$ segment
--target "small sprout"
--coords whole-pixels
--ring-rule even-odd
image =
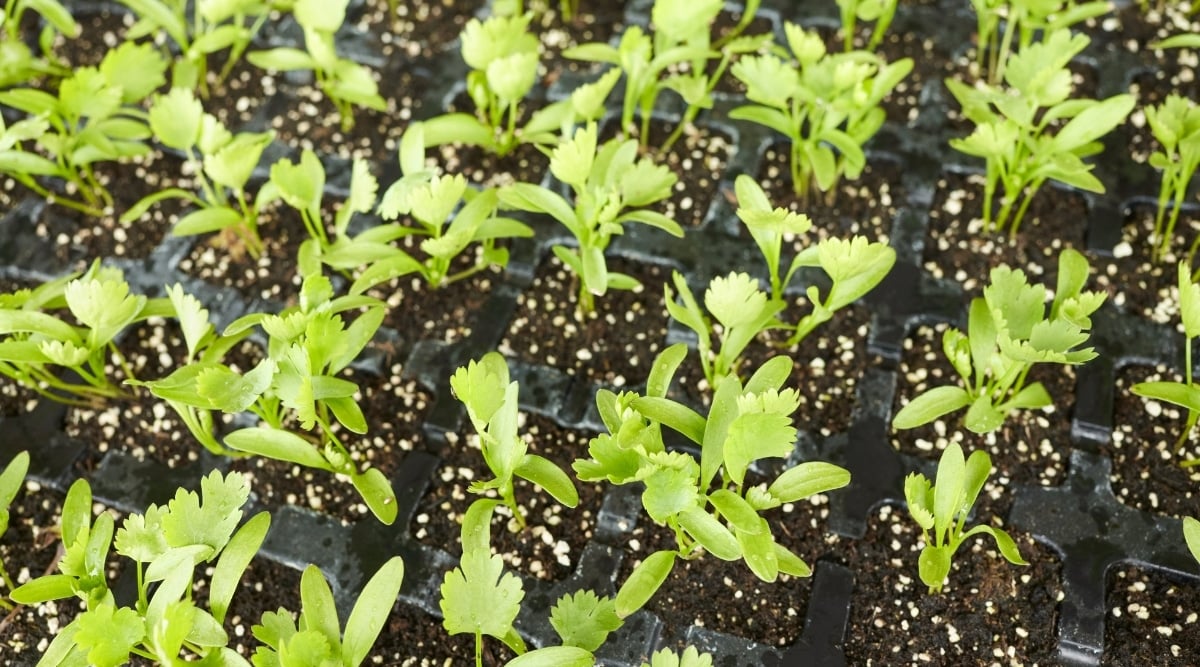
[[[713,659],[711,655],[706,653],[701,654],[695,647],[688,646],[682,654],[677,654],[670,650],[665,648],[658,651],[651,656],[651,661],[642,663],[641,667],[712,667]]]
[[[0,538],[6,532],[9,524],[10,516],[9,508],[19,491],[23,488],[26,475],[28,471],[30,457],[28,451],[22,451],[16,455],[0,473]],[[5,566],[0,558],[0,577],[7,591],[12,592],[16,587]],[[0,607],[10,611],[15,607],[6,600],[0,597]]]
[[[904,491],[910,514],[922,530],[925,543],[919,557],[919,576],[933,594],[941,592],[946,578],[950,572],[953,557],[961,544],[974,535],[987,534],[992,536],[1002,556],[1011,563],[1021,565],[1028,564],[1020,555],[1017,545],[1005,531],[988,525],[979,525],[964,531],[967,519],[990,473],[991,461],[987,452],[978,449],[965,461],[961,447],[956,443],[950,443],[941,456],[934,485],[921,473],[911,473],[906,477]]]
[[[78,37],[81,29],[69,10],[57,0],[10,0],[0,12],[0,26],[3,30],[4,40],[0,42],[0,90],[11,88],[31,81],[40,76],[61,77],[71,73],[71,67],[54,56],[50,49],[60,35],[70,38]],[[21,26],[25,24],[26,11],[34,11],[44,19],[44,25],[38,39],[42,57],[35,56],[21,34]]]
[[[1056,32],[1068,33],[1071,26],[1112,12],[1112,4],[1104,0],[1092,0],[1081,3],[1065,0],[1013,0],[1006,2],[999,0],[971,0],[977,19],[977,41],[976,62],[979,69],[986,72],[988,83],[994,85],[1005,79],[1006,69],[1010,62],[1010,55],[1014,50],[1013,38],[1017,38],[1016,51],[1023,52],[1031,46],[1035,37],[1040,34],[1042,38]]]
[[[1083,364],[1097,356],[1093,348],[1076,348],[1087,341],[1091,324],[1089,316],[1104,302],[1105,293],[1081,291],[1089,272],[1086,258],[1076,251],[1068,248],[1060,254],[1058,284],[1048,315],[1045,308],[1046,290],[1042,285],[1028,285],[1023,271],[1001,266],[991,271],[991,284],[971,302],[967,335],[954,328],[948,329],[943,336],[943,350],[962,380],[962,386],[935,387],[914,398],[894,415],[893,426],[897,429],[907,429],[922,425],[965,407],[964,425],[974,433],[984,433],[998,429],[1011,412],[1020,409],[1036,409],[1051,405],[1051,398],[1041,383],[1025,384],[1029,372],[1036,363]]]
[[[1145,112],[1146,120],[1160,147],[1149,156],[1150,165],[1162,172],[1155,222],[1153,257],[1160,261],[1169,251],[1177,222],[1187,196],[1189,185],[1200,163],[1200,106],[1191,100],[1172,93],[1161,105],[1146,107]],[[1190,248],[1186,259],[1190,265],[1200,244],[1197,240]]]
[[[866,46],[866,51],[873,51],[879,46],[893,19],[898,5],[898,0],[836,0],[840,10],[844,46],[844,50],[849,53],[852,49],[858,20],[875,21],[875,26]]]
[[[440,589],[441,594],[440,607],[444,617],[444,626],[449,634],[472,634],[476,640],[476,666],[482,666],[482,636],[487,635],[502,641],[519,655],[526,652],[524,641],[513,627],[524,593],[521,580],[511,573],[504,573],[504,560],[499,556],[486,550],[465,549],[458,567],[446,574]]]

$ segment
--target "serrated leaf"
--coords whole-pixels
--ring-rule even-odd
[[[465,552],[459,567],[447,573],[441,586],[440,608],[444,616],[443,624],[449,634],[484,634],[503,639],[509,632],[520,608],[524,594],[520,580],[513,574],[504,572],[504,562],[500,556],[481,552]]]
[[[80,615],[74,641],[82,649],[86,651],[88,664],[98,667],[116,667],[127,662],[131,651],[144,636],[144,628],[142,620],[134,610],[126,608],[116,608],[111,604],[103,604]]]
[[[590,590],[580,590],[573,595],[567,594],[560,598],[551,609],[549,620],[561,639],[564,646],[578,647],[587,651],[597,651],[609,634],[619,628],[624,623],[616,613],[614,599],[607,597],[600,597]]]
[[[201,495],[180,489],[168,504],[167,512],[162,518],[163,533],[171,547],[202,544],[210,547],[214,554],[222,550],[230,538],[242,515],[241,507],[249,499],[250,485],[242,474],[233,471],[224,477],[216,470],[201,480]]]

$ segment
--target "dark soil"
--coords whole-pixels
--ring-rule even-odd
[[[1197,610],[1200,606],[1200,588],[1194,579],[1174,576],[1164,572],[1130,566],[1121,566],[1109,571],[1106,584],[1105,652],[1100,664],[1115,666],[1149,664],[1180,666],[1192,664],[1200,653],[1200,634],[1197,627]]]
[[[1192,433],[1178,450],[1176,444],[1186,425],[1187,411],[1171,404],[1142,398],[1133,394],[1131,388],[1135,383],[1150,381],[1184,381],[1181,375],[1145,366],[1129,366],[1118,372],[1114,394],[1114,429],[1111,441],[1102,446],[1102,452],[1111,458],[1113,465],[1111,478],[1114,492],[1120,501],[1138,509],[1177,517],[1196,516],[1200,511],[1196,492],[1200,487],[1200,467],[1181,468],[1182,461],[1200,458],[1200,446]]]
[[[492,525],[492,547],[504,557],[508,568],[535,578],[559,580],[573,573],[579,556],[593,535],[595,519],[602,501],[602,489],[599,485],[576,482],[581,502],[574,508],[566,508],[543,490],[522,479],[514,481],[516,499],[527,525],[522,531],[506,506],[498,507]],[[464,438],[456,433],[446,448],[445,457],[418,507],[413,528],[416,538],[431,546],[448,549],[455,558],[461,557],[460,539],[462,518],[469,506],[481,496],[467,491],[471,481],[493,479],[478,447],[478,438],[473,434]],[[521,430],[530,446],[528,451],[547,457],[574,479],[571,465],[575,459],[587,457],[587,444],[591,434],[563,428],[545,417],[528,416]],[[488,497],[499,497],[490,491]]]
[[[1153,205],[1135,204],[1128,213],[1120,241],[1113,249],[1112,256],[1093,261],[1096,286],[1109,292],[1109,302],[1134,315],[1162,323],[1173,323],[1178,321],[1177,307],[1178,263],[1186,254],[1196,236],[1197,216],[1183,211],[1176,226],[1169,252],[1159,262],[1153,259],[1153,240],[1156,209]]]
[[[1064,247],[1082,249],[1088,210],[1081,195],[1046,185],[1038,192],[1026,213],[1015,239],[1011,238],[1007,229],[1002,233],[984,230],[982,217],[983,177],[976,175],[969,176],[948,172],[940,179],[929,214],[930,224],[924,250],[924,266],[933,276],[958,282],[963,287],[965,299],[981,294],[992,268],[1005,264],[1024,270],[1030,283],[1040,282],[1052,290],[1056,284],[1058,256]]]
[[[529,28],[537,34],[542,44],[541,59],[547,70],[542,82],[548,87],[561,75],[562,71],[584,72],[600,68],[588,62],[564,58],[561,54],[569,48],[591,42],[609,43],[613,36],[625,29],[624,23],[626,0],[608,0],[604,2],[577,2],[576,13],[572,20],[565,20],[555,2],[547,2],[546,11],[536,16]]]
[[[853,548],[847,563],[856,576],[845,649],[847,665],[969,665],[1009,664],[1013,665],[1058,665],[1057,642],[1058,603],[1062,598],[1061,565],[1053,551],[1022,534],[1012,534],[1030,567],[1010,565],[984,538],[971,539],[956,552],[948,582],[941,594],[931,594],[917,576],[921,534],[917,526],[904,511],[884,505],[870,524],[865,538]]]
[[[440,620],[420,609],[403,602],[397,602],[367,660],[372,664],[403,665],[407,667],[445,667],[451,665],[474,665],[475,638],[465,634],[449,636]],[[483,664],[487,667],[500,667],[516,657],[498,640],[485,636],[483,640]]]
[[[368,34],[377,34],[383,44],[383,54],[387,57],[410,59],[439,53],[447,49],[456,40],[468,21],[485,5],[484,0],[424,0],[396,2],[396,14],[392,18],[389,0],[367,0],[358,14],[351,13],[347,19],[347,24],[354,23],[358,29]]]
[[[643,287],[634,291],[610,290],[604,295],[595,298],[596,310],[588,316],[581,316],[576,306],[578,278],[568,272],[556,257],[549,256],[539,267],[532,284],[520,298],[517,311],[500,346],[502,352],[527,362],[560,368],[570,374],[617,386],[636,385],[645,381],[654,357],[662,347],[666,336],[667,319],[661,286],[667,278],[667,268],[654,264],[642,264],[611,255],[608,259],[608,270],[631,275],[642,282]]]

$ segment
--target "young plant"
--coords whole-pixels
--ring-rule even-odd
[[[882,127],[886,114],[879,104],[911,70],[914,62],[907,58],[888,64],[873,53],[858,51],[838,54],[828,53],[820,35],[788,22],[785,29],[792,60],[773,54],[745,56],[732,66],[732,74],[745,84],[750,103],[730,111],[731,118],[757,123],[781,133],[791,141],[790,158],[791,177],[796,194],[806,201],[812,185],[832,196],[839,178],[857,179],[865,167],[864,144]]]
[[[946,79],[946,85],[963,108],[963,114],[977,125],[968,137],[949,141],[953,149],[987,160],[982,217],[988,230],[1007,231],[1014,239],[1028,206],[1044,182],[1048,179],[1091,192],[1104,193],[1104,186],[1091,172],[1092,166],[1083,161],[1103,148],[1098,140],[1122,122],[1136,103],[1133,95],[1119,94],[1102,101],[1070,97],[1073,86],[1068,62],[1089,44],[1089,38],[1062,30],[1048,35],[1044,41],[1029,45],[1011,58],[1004,75],[1005,87],[990,85],[969,86],[955,79]],[[1002,186],[1004,196],[998,213],[993,217],[993,204],[998,186]],[[1052,135],[1052,124],[1066,122]]]
[[[15,456],[0,474],[0,538],[7,530],[10,519],[10,513],[9,508],[19,491],[23,488],[25,477],[28,471],[30,457],[27,451],[22,451]],[[16,587],[5,566],[0,558],[0,576],[7,591],[12,592]],[[10,611],[15,607],[5,599],[0,597],[0,607]]]
[[[127,42],[107,52],[99,66],[78,68],[59,84],[57,95],[36,88],[19,88],[0,92],[0,103],[33,116],[33,123],[18,123],[0,134],[0,170],[46,199],[97,217],[113,203],[111,195],[96,177],[93,164],[148,154],[150,149],[144,142],[150,135],[143,112],[137,105],[165,81],[166,60],[150,46]],[[63,193],[51,191],[38,182],[38,176],[60,179],[76,189],[79,199]],[[26,150],[22,143],[33,140],[46,156]]]
[[[769,35],[725,41],[717,51],[711,40],[712,27],[724,6],[720,0],[655,0],[651,20],[655,28],[652,37],[636,25],[626,29],[617,48],[605,43],[590,43],[571,48],[564,52],[564,57],[615,65],[625,77],[625,89],[620,126],[628,136],[635,134],[635,114],[640,117],[640,129],[636,134],[642,145],[649,145],[649,129],[658,96],[665,90],[672,90],[681,96],[687,105],[683,118],[661,148],[666,152],[703,108],[712,108],[712,92],[735,56],[759,50],[771,41]],[[719,62],[710,74],[707,70],[709,61],[720,58]]]
[[[90,404],[99,400],[121,396],[120,387],[109,378],[109,361],[122,368],[128,379],[133,375],[114,343],[120,333],[129,326],[155,316],[165,317],[173,315],[169,301],[132,294],[119,268],[101,267],[97,262],[83,275],[73,274],[47,282],[31,290],[25,289],[0,296],[0,374],[7,377],[49,399],[70,404]],[[61,369],[72,371],[76,378],[61,376]],[[62,315],[54,314],[64,309],[68,311]]]
[[[144,514],[130,514],[114,537],[114,520],[104,511],[93,522],[91,490],[85,479],[74,482],[64,504],[60,533],[64,550],[57,574],[43,576],[13,590],[12,599],[26,605],[73,597],[83,599],[86,610],[57,633],[37,665],[44,667],[87,664],[109,667],[126,664],[132,655],[162,664],[179,664],[185,657],[207,658],[209,664],[248,665],[227,645],[229,638],[222,626],[242,574],[267,535],[271,518],[263,511],[238,527],[251,488],[243,475],[234,471],[225,476],[216,471],[201,479],[200,494],[180,489],[166,506],[151,505]],[[133,562],[137,580],[137,601],[131,606],[118,606],[107,586],[105,566],[110,546],[115,545],[117,553]],[[207,610],[192,601],[196,566],[211,564]]]
[[[853,43],[856,32],[856,24],[858,20],[876,22],[866,47],[865,51],[874,51],[881,42],[894,17],[899,0],[836,0],[840,10],[844,47],[844,51],[849,52],[853,50]]]
[[[254,667],[303,667],[311,665],[337,665],[345,667],[357,667],[364,662],[384,625],[399,593],[404,573],[404,563],[398,555],[389,559],[367,582],[352,608],[343,633],[334,597],[319,568],[310,564],[301,576],[301,609],[298,626],[290,611],[284,608],[264,613],[260,623],[252,627],[253,636],[267,645],[258,647],[251,661]]]
[[[952,442],[944,450],[939,462],[935,483],[931,486],[930,481],[920,473],[911,473],[906,477],[904,492],[910,514],[921,528],[925,545],[921,551],[918,562],[919,576],[932,593],[940,593],[951,569],[953,556],[963,542],[974,535],[985,534],[992,536],[1001,555],[1012,564],[1028,565],[1022,557],[1016,544],[1004,530],[987,525],[978,525],[966,531],[966,523],[977,498],[991,472],[991,459],[986,451],[978,450],[965,460],[961,446]]]
[[[664,582],[678,559],[695,559],[706,551],[725,561],[743,560],[756,576],[771,583],[781,574],[810,576],[808,564],[774,540],[770,524],[760,513],[847,485],[851,477],[845,469],[823,462],[805,462],[792,467],[769,484],[747,485],[746,473],[759,459],[788,456],[794,451],[796,432],[790,419],[800,402],[794,389],[781,389],[793,369],[791,358],[780,356],[765,362],[744,385],[735,375],[719,379],[707,418],[666,397],[667,387],[688,349],[681,343],[663,350],[652,367],[644,396],[600,390],[595,401],[608,432],[589,441],[589,459],[578,459],[573,466],[580,481],[606,481],[618,485],[644,483],[641,501],[646,513],[656,524],[669,526],[676,534],[676,549],[653,553],[637,566],[616,597],[616,612],[623,617],[642,606]],[[685,452],[665,450],[661,427],[673,429],[700,448],[699,460]]]
[[[597,150],[597,128],[594,122],[577,130],[572,139],[564,141],[551,153],[550,168],[554,176],[571,187],[575,195],[573,208],[561,195],[541,186],[525,183],[516,183],[499,189],[499,200],[508,207],[548,215],[564,225],[577,240],[577,250],[556,244],[551,250],[580,280],[577,305],[582,314],[594,311],[594,296],[604,296],[608,289],[635,289],[639,283],[633,277],[609,271],[603,255],[613,235],[622,234],[626,223],[646,224],[680,238],[683,234],[682,228],[674,221],[660,213],[643,208],[669,197],[677,178],[671,171],[647,158],[638,159],[636,140],[610,140]]]
[[[532,230],[524,223],[496,215],[499,203],[495,190],[471,191],[462,176],[444,176],[425,166],[424,123],[414,123],[401,140],[399,159],[403,176],[385,191],[377,211],[386,220],[396,220],[405,214],[418,224],[409,227],[395,222],[374,226],[352,238],[347,235],[350,215],[355,212],[366,212],[375,206],[376,182],[363,162],[355,161],[349,198],[335,219],[336,239],[324,246],[308,241],[301,245],[300,260],[302,270],[311,257],[345,273],[366,266],[350,288],[351,294],[361,294],[376,285],[410,273],[417,273],[432,287],[437,288],[466,278],[494,265],[504,267],[508,260],[508,249],[495,246],[500,239],[532,236]],[[469,267],[455,272],[451,270],[456,258],[475,243],[480,246],[476,261]],[[415,256],[394,245],[395,240],[410,236],[423,237],[419,247],[424,257]]]
[[[173,58],[172,85],[190,90],[198,89],[203,97],[208,97],[208,57],[222,51],[229,50],[225,65],[216,77],[218,85],[227,77],[255,36],[266,22],[274,5],[283,3],[270,0],[198,0],[194,3],[191,21],[187,20],[189,5],[185,0],[119,0],[136,14],[138,20],[125,35],[127,41],[162,34],[169,37],[179,55]]]
[[[971,302],[967,335],[955,328],[948,329],[943,336],[943,350],[962,380],[962,386],[945,386],[933,388],[914,398],[895,415],[892,426],[897,429],[913,428],[965,407],[964,425],[974,433],[985,433],[999,428],[1010,413],[1018,409],[1038,409],[1052,404],[1052,399],[1040,381],[1026,386],[1028,373],[1036,363],[1083,364],[1097,356],[1093,348],[1076,348],[1087,341],[1091,324],[1089,316],[1104,302],[1104,292],[1082,292],[1089,271],[1087,260],[1077,251],[1068,248],[1060,254],[1058,281],[1048,316],[1045,310],[1046,290],[1042,285],[1028,285],[1023,271],[1001,266],[991,270],[989,286]]]
[[[605,113],[605,101],[619,78],[619,71],[608,72],[595,82],[577,87],[568,98],[551,104],[532,113],[523,127],[517,126],[524,110],[522,102],[534,87],[538,65],[538,39],[527,31],[532,14],[494,15],[483,22],[473,18],[466,26],[461,36],[463,57],[470,69],[465,86],[475,108],[475,115],[460,112],[444,114],[424,122],[424,137],[427,147],[457,142],[481,147],[499,156],[505,156],[522,144],[531,144],[543,150],[558,143],[560,135],[567,135],[576,123],[599,119]]]
[[[1081,3],[1063,0],[970,0],[977,17],[977,66],[986,73],[988,83],[994,85],[1003,80],[1016,37],[1016,51],[1020,52],[1029,47],[1037,35],[1046,36],[1056,32],[1070,33],[1069,28],[1090,18],[1100,17],[1112,10],[1111,4],[1102,0],[1092,0]],[[1000,29],[1003,24],[1004,30],[1001,35]]]
[[[1193,176],[1200,165],[1200,109],[1194,101],[1172,93],[1160,106],[1150,106],[1145,109],[1146,121],[1161,147],[1150,155],[1149,164],[1162,172],[1155,222],[1153,257],[1160,261],[1169,251],[1175,228]],[[1189,265],[1200,243],[1194,242],[1188,252]]]
[[[364,296],[334,297],[330,281],[319,274],[305,277],[297,304],[275,315],[255,312],[232,322],[219,339],[211,334],[206,314],[196,302],[185,300],[188,315],[179,315],[189,344],[189,360],[200,350],[202,355],[159,380],[141,383],[174,408],[196,438],[215,453],[228,453],[214,439],[212,412],[237,414],[249,411],[264,425],[239,429],[224,437],[225,446],[238,452],[258,455],[347,476],[373,514],[388,525],[396,518],[397,509],[391,484],[377,468],[360,471],[338,432],[343,429],[359,436],[366,433],[367,423],[355,398],[358,386],[339,376],[370,341],[385,316],[383,302]],[[258,327],[267,337],[267,356],[248,372],[237,373],[220,360],[226,351]],[[342,314],[361,310],[348,325]]]
[[[185,152],[195,180],[199,183],[200,195],[180,188],[167,188],[146,196],[122,215],[121,222],[129,223],[144,216],[150,207],[166,199],[182,199],[196,206],[196,210],[184,215],[173,227],[173,235],[184,236],[229,230],[236,234],[252,257],[259,257],[263,244],[258,228],[259,212],[278,195],[277,187],[263,187],[253,199],[247,195],[246,186],[265,149],[275,136],[273,132],[231,134],[214,116],[207,114],[190,89],[176,87],[166,94],[156,96],[149,110],[149,125],[156,139],[168,147]]]
[[[1168,381],[1146,382],[1135,384],[1131,389],[1134,394],[1150,399],[1161,401],[1182,407],[1188,411],[1187,423],[1176,442],[1176,452],[1180,449],[1200,419],[1200,386],[1193,381],[1192,350],[1193,340],[1200,335],[1200,286],[1193,282],[1189,264],[1185,261],[1178,264],[1178,289],[1181,318],[1185,334],[1185,381],[1181,383]],[[1181,464],[1185,466],[1200,465],[1200,460],[1189,460]]]
[[[564,594],[550,610],[550,623],[562,640],[561,645],[545,647],[531,651],[513,625],[520,612],[524,591],[521,579],[504,571],[504,559],[490,551],[490,525],[494,509],[500,503],[492,499],[480,499],[473,502],[463,519],[461,538],[463,554],[459,566],[446,573],[440,588],[441,596],[439,605],[444,617],[443,625],[450,634],[472,634],[475,638],[475,667],[483,666],[483,637],[487,635],[500,640],[519,656],[507,664],[511,667],[591,667],[597,661],[593,654],[609,635],[623,624],[623,616],[618,616],[613,598],[597,596],[593,591],[578,591],[574,594]]]
[[[479,437],[483,457],[494,477],[490,480],[475,480],[470,487],[469,491],[479,494],[495,491],[521,527],[525,528],[525,519],[514,497],[514,478],[524,479],[544,489],[563,505],[574,508],[578,503],[578,494],[569,476],[548,459],[528,452],[526,443],[518,432],[518,382],[509,382],[509,369],[503,356],[491,351],[480,359],[457,369],[450,381],[453,392],[466,408],[468,416]]]
[[[349,131],[354,125],[354,106],[385,112],[387,107],[370,70],[350,59],[338,57],[336,50],[335,34],[343,24],[349,0],[295,0],[292,10],[294,17],[303,30],[307,50],[284,47],[248,53],[247,59],[258,68],[282,71],[313,71],[318,86],[335,106],[341,118],[342,131]]]
[[[65,7],[56,0],[6,0],[0,12],[0,27],[3,31],[4,40],[0,42],[0,90],[28,82],[42,75],[60,77],[70,73],[70,67],[52,56],[52,48],[59,34],[65,37],[78,37],[81,28]],[[42,54],[42,58],[36,57],[22,38],[20,28],[27,11],[34,11],[45,20],[45,25],[39,35],[38,44]]]

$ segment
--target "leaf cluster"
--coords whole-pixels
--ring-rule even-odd
[[[1045,36],[1057,32],[1069,33],[1071,26],[1105,15],[1112,10],[1111,4],[1102,0],[1091,0],[1079,3],[1066,0],[970,0],[977,17],[977,41],[976,62],[978,67],[986,72],[987,80],[991,85],[1003,80],[1013,52],[1021,52],[1031,46],[1038,35]]]
[[[9,0],[0,11],[0,28],[5,38],[0,44],[0,90],[26,83],[41,76],[60,77],[70,73],[70,67],[53,55],[53,47],[59,35],[72,38],[79,35],[80,27],[67,8],[57,0]],[[22,38],[20,28],[29,10],[36,13],[45,21],[37,42],[41,56],[36,56]]]
[[[857,21],[872,21],[876,23],[866,45],[866,51],[873,51],[879,46],[893,19],[898,5],[898,0],[836,0],[839,7],[843,34],[844,50],[849,53],[853,47]]]
[[[933,388],[914,398],[895,415],[892,425],[897,429],[913,428],[965,407],[964,425],[973,432],[984,433],[998,429],[1010,413],[1018,409],[1035,409],[1052,405],[1052,400],[1041,382],[1025,384],[1030,369],[1037,363],[1083,364],[1097,356],[1093,348],[1078,348],[1089,338],[1090,316],[1105,300],[1104,292],[1082,291],[1089,273],[1087,261],[1078,251],[1067,249],[1060,255],[1057,287],[1048,314],[1046,310],[1046,288],[1028,284],[1023,271],[1001,266],[992,270],[989,285],[971,302],[967,334],[951,327],[943,335],[943,351],[963,381],[961,386],[945,386]]]
[[[880,103],[912,69],[914,63],[908,57],[889,64],[873,53],[860,51],[828,53],[820,34],[789,22],[785,26],[788,49],[777,47],[771,53],[742,57],[731,69],[734,76],[746,86],[749,103],[730,111],[730,117],[762,125],[782,134],[791,141],[790,162],[792,181],[796,194],[806,198],[813,183],[823,192],[832,192],[840,178],[857,179],[865,167],[864,145],[882,126],[886,115]]]
[[[910,514],[922,529],[925,545],[920,553],[918,562],[919,576],[932,593],[940,592],[951,569],[953,556],[961,544],[974,535],[987,534],[993,538],[1001,555],[1012,564],[1023,565],[1029,564],[1021,557],[1017,545],[1005,531],[988,525],[978,525],[966,530],[966,521],[991,471],[991,460],[986,451],[978,450],[965,459],[961,447],[956,443],[950,443],[943,452],[933,485],[922,473],[912,473],[906,477],[904,491]]]
[[[1152,152],[1149,158],[1150,165],[1162,172],[1155,222],[1154,238],[1156,243],[1153,254],[1159,261],[1169,252],[1171,240],[1192,179],[1200,163],[1200,108],[1194,101],[1172,93],[1160,105],[1145,107],[1146,121],[1159,144],[1159,149]],[[1187,254],[1189,266],[1199,244],[1193,243]]]
[[[572,138],[561,143],[551,154],[550,169],[554,176],[571,187],[574,194],[573,205],[557,193],[540,185],[517,183],[503,187],[497,192],[501,203],[510,208],[549,215],[563,225],[576,240],[577,249],[555,244],[552,251],[580,280],[577,305],[583,314],[594,311],[594,296],[602,296],[610,289],[635,289],[639,284],[634,278],[608,270],[604,254],[613,236],[624,233],[624,224],[641,223],[682,238],[683,231],[675,221],[646,207],[669,197],[677,178],[669,169],[646,158],[639,158],[637,141],[612,139],[597,147],[598,128],[594,122],[576,130]]]
[[[1089,38],[1062,30],[1047,35],[1043,41],[1031,44],[1010,59],[1003,78],[1005,86],[982,84],[973,87],[951,78],[944,82],[962,107],[964,116],[976,125],[969,137],[950,140],[951,147],[965,154],[984,158],[987,162],[983,207],[985,227],[999,231],[1007,229],[1014,239],[1031,200],[1047,179],[1090,192],[1104,193],[1104,186],[1091,172],[1093,166],[1083,160],[1103,150],[1099,140],[1124,120],[1136,102],[1131,94],[1116,95],[1102,101],[1072,97],[1073,85],[1068,63],[1089,44]],[[1003,187],[1004,201],[993,219],[993,204],[998,185]]]

